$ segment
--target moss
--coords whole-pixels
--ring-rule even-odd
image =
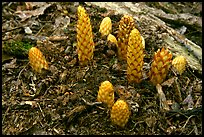
[[[3,48],[3,52],[7,54],[12,55],[18,58],[24,58],[28,56],[28,50],[32,47],[34,46],[29,42],[27,41],[15,41],[13,42],[5,42]]]

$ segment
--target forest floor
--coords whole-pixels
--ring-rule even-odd
[[[163,110],[161,106],[160,98],[157,90],[148,79],[144,79],[140,84],[129,84],[127,80],[126,71],[126,63],[119,61],[117,57],[117,49],[112,45],[100,36],[99,29],[100,23],[104,17],[109,16],[112,21],[112,34],[116,36],[119,21],[123,15],[115,15],[103,8],[78,2],[69,3],[43,2],[39,3],[19,2],[3,2],[2,5],[2,110],[2,134],[10,135],[59,135],[67,134],[82,135],[87,135],[91,134],[98,135],[109,135],[113,134],[122,135],[182,135],[186,134],[195,135],[202,135],[202,79],[200,74],[196,73],[187,65],[185,72],[181,75],[177,75],[171,68],[165,82],[161,84],[164,93],[166,97],[169,110]],[[86,10],[90,18],[93,30],[95,47],[93,60],[92,63],[86,66],[80,66],[77,58],[76,45],[77,42],[76,37],[77,9],[78,5],[82,5]],[[99,89],[100,83],[107,80],[113,84],[115,92],[115,101],[122,96],[125,96],[130,108],[131,114],[128,122],[123,129],[111,123],[110,112],[104,104],[96,103],[97,93]],[[28,47],[34,46],[40,49],[48,62],[49,70],[41,74],[34,72],[29,64],[28,55]],[[146,65],[145,72],[149,71],[147,66],[151,63],[155,51],[162,47],[159,45],[155,45],[152,41],[147,39],[145,42],[145,54],[144,61]],[[192,8],[196,3],[189,5],[188,3],[188,8]],[[202,16],[202,10],[201,15],[197,13],[198,16]]]

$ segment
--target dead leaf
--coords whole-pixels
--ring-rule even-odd
[[[68,62],[68,65],[72,67],[77,63],[77,59],[76,58],[72,59],[70,62]],[[79,71],[79,73],[77,73],[77,79],[78,77],[83,77],[85,75],[85,72],[82,73]],[[82,74],[82,75],[81,74]],[[81,76],[80,76],[81,75]]]
[[[178,79],[178,77],[174,77],[172,78],[171,78],[165,81],[161,84],[161,86],[165,86],[165,85],[169,87],[171,87],[174,82],[174,81]]]
[[[60,16],[55,19],[55,23],[54,27],[58,28],[59,27],[66,28],[70,23],[70,18],[68,16],[62,17],[64,16]]]
[[[32,10],[33,8],[32,4],[31,3],[33,2],[25,2],[26,8],[28,10]]]
[[[126,89],[124,86],[118,85],[118,87],[117,85],[115,89],[116,91],[116,92],[119,96],[121,98],[127,99],[131,97],[131,93],[127,90]]]
[[[175,126],[171,126],[169,127],[168,127],[166,131],[168,134],[169,135],[171,135],[173,131],[174,132],[176,129],[176,127]]]
[[[47,9],[50,5],[51,7],[51,4],[47,4],[37,9],[30,11],[16,11],[15,14],[21,18],[21,21],[25,21],[27,19],[32,17],[33,16],[38,16],[43,14],[45,9]]]
[[[193,109],[194,104],[193,99],[190,93],[184,100],[183,103],[184,105],[187,104],[187,110],[189,110]]]
[[[200,96],[197,100],[195,104],[196,109],[197,108],[202,106],[202,96]]]
[[[151,115],[150,117],[145,119],[145,121],[148,126],[149,127],[153,127],[156,123],[157,120],[155,116],[152,117]]]
[[[181,94],[180,85],[178,81],[177,80],[176,78],[174,83],[175,93],[175,100],[178,102],[182,102],[182,98]]]
[[[202,80],[200,81],[194,81],[193,83],[193,87],[192,88],[194,93],[201,93],[202,91]]]
[[[34,8],[32,7],[38,6],[36,7],[41,7],[47,4],[45,3],[47,2],[25,2],[26,8],[28,10],[32,10]]]
[[[5,54],[6,53],[2,52],[2,63],[4,63],[6,61],[13,59],[13,56]]]
[[[116,14],[115,13],[115,11],[114,10],[110,10],[106,13],[101,13],[101,16],[106,17],[112,15]]]
[[[59,78],[60,82],[62,82],[66,80],[67,78],[68,70],[67,69],[62,72],[64,73],[61,73]]]
[[[26,34],[32,34],[32,29],[31,31],[30,27],[25,27],[24,30]]]
[[[73,109],[67,113],[66,114],[67,118],[68,116],[68,122],[71,122],[72,120],[76,115],[76,114],[80,113],[86,109],[86,106],[82,105],[78,106],[77,106]]]
[[[51,36],[47,39],[51,41],[60,41],[68,39],[68,37],[66,36]]]
[[[2,66],[2,70],[10,69],[15,68],[16,68],[16,58],[14,59],[9,63],[7,63]]]
[[[167,102],[164,92],[162,90],[162,86],[159,84],[157,84],[156,88],[159,95],[160,103],[160,108],[163,110],[168,110],[166,111],[170,110],[170,109]]]
[[[54,74],[58,73],[58,71],[59,71],[57,67],[53,65],[51,65],[50,68],[51,73]]]
[[[37,105],[36,101],[23,101],[19,104],[22,105],[26,105],[26,104],[31,106],[32,107],[36,108],[37,106]]]

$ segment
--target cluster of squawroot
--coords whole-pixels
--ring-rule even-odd
[[[129,15],[124,15],[120,20],[118,29],[117,38],[111,34],[112,28],[112,23],[110,17],[105,17],[101,22],[99,31],[102,37],[107,37],[107,41],[114,43],[117,47],[117,55],[119,59],[127,62],[127,79],[129,83],[140,83],[143,78],[143,69],[144,59],[145,41],[136,27],[135,28],[134,19]],[[149,78],[153,85],[161,84],[165,79],[172,64],[174,70],[181,75],[185,71],[185,67],[187,62],[183,56],[179,56],[172,60],[172,55],[167,49],[163,48],[162,49],[158,49],[158,51],[154,53],[153,61],[152,61],[150,69],[148,73]],[[85,9],[80,5],[77,12],[78,18],[76,30],[77,32],[77,52],[80,65],[86,65],[93,59],[94,45],[92,29],[90,19]],[[106,104],[111,110],[111,118],[112,122],[119,126],[124,127],[128,121],[130,113],[128,105],[125,100],[119,99],[114,104],[114,88],[112,84],[108,81],[103,81],[100,86],[98,93],[97,100]],[[29,61],[31,66],[36,72],[41,73],[43,69],[48,69],[48,64],[45,58],[40,50],[36,47],[32,47],[29,51]]]
[[[112,123],[121,127],[124,127],[128,121],[130,114],[129,106],[128,105],[125,100],[121,99],[118,99],[114,104],[114,88],[112,84],[108,81],[103,81],[105,82],[102,82],[99,88],[97,99],[97,101],[102,102],[107,105],[108,108],[111,109],[110,112],[110,116]]]

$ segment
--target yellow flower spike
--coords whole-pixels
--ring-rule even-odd
[[[149,77],[151,82],[156,86],[158,84],[162,83],[165,79],[171,65],[172,58],[172,54],[167,50],[163,48],[160,50],[159,48],[158,51],[154,54],[153,63],[152,62],[151,67],[149,73]]]
[[[123,100],[120,99],[116,101],[112,107],[110,116],[111,120],[113,123],[114,124],[115,124],[121,127],[124,127],[128,121],[129,117],[131,113],[129,109],[129,107],[127,103]]]
[[[142,70],[144,62],[143,63],[144,53],[144,46],[142,42],[142,38],[139,31],[137,29],[133,29],[130,34],[129,39],[127,53],[127,78],[130,83],[132,82],[139,83],[141,82],[143,76],[142,75]]]
[[[48,69],[48,63],[47,63],[45,58],[42,53],[38,48],[34,47],[32,47],[29,51],[28,55],[29,57],[29,62],[31,66],[36,72],[41,73],[41,71],[44,67],[44,69]]]
[[[85,10],[82,6],[79,6],[78,9],[78,14],[77,31],[77,48],[78,58],[81,65],[84,65],[88,64],[89,61],[92,60],[93,56],[93,52],[95,47],[94,44],[93,38],[92,29],[90,22],[90,19]]]
[[[112,23],[110,18],[109,17],[105,17],[102,21],[100,25],[100,27],[99,32],[100,32],[102,37],[106,36],[110,34],[112,30]]]
[[[109,41],[113,43],[117,46],[117,40],[114,35],[110,34],[109,34],[107,38],[107,41]]]
[[[126,60],[127,51],[127,47],[129,39],[129,35],[132,30],[133,29],[135,28],[134,19],[133,20],[132,16],[128,15],[124,15],[121,19],[119,23],[119,28],[117,36],[118,40],[118,55],[119,59],[124,60]]]
[[[183,56],[177,56],[177,57],[173,59],[172,64],[172,65],[175,69],[180,75],[185,71],[185,67],[187,62],[185,57]]]
[[[107,104],[108,108],[111,108],[114,103],[114,88],[112,84],[108,81],[103,81],[105,82],[102,82],[99,88],[97,99],[97,101],[102,102],[106,104]]]

